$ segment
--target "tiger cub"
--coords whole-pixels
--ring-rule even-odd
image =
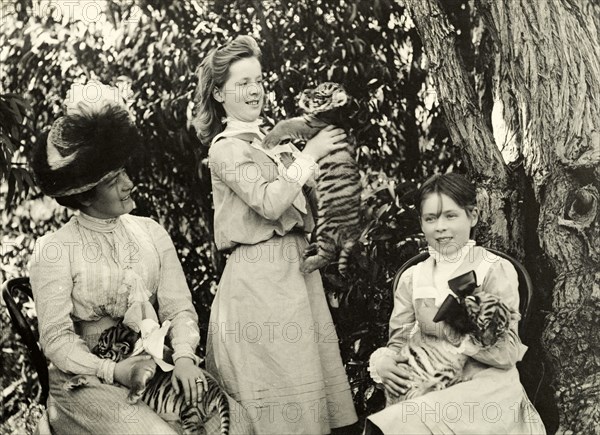
[[[183,394],[176,394],[172,387],[171,378],[171,373],[156,369],[156,364],[151,360],[151,365],[140,365],[140,371],[132,373],[132,386],[128,398],[128,402],[135,403],[140,399],[158,414],[172,414],[179,415],[182,428],[185,434],[198,434],[205,433],[203,425],[216,411],[220,418],[221,435],[229,434],[230,416],[228,400],[215,379],[208,373],[204,372],[208,386],[199,403],[187,405]],[[103,331],[99,338],[98,343],[91,351],[98,356],[118,362],[126,358],[133,350],[139,334],[121,322]],[[76,376],[69,381],[65,388],[70,389],[78,388],[87,384],[84,376]]]
[[[317,213],[316,244],[311,244],[304,253],[300,268],[303,273],[309,273],[332,262],[340,251],[338,270],[343,276],[347,269],[348,258],[361,233],[360,210],[361,182],[358,167],[350,149],[346,147],[322,158],[319,163],[319,175],[316,181]],[[301,95],[299,105],[305,115],[282,121],[276,124],[263,140],[263,147],[271,148],[286,139],[296,139],[309,140],[328,124],[343,127],[349,133],[349,120],[347,114],[350,98],[341,85],[330,82],[325,82],[312,89],[305,90]],[[347,139],[352,148],[355,144],[355,140],[349,135]]]
[[[464,366],[469,356],[457,352],[456,347],[444,340],[421,335],[422,339],[418,342],[410,340],[408,344],[402,349],[401,354],[408,359],[400,364],[405,368],[409,370],[416,380],[414,386],[401,396],[392,396],[385,390],[386,402],[387,406],[406,400],[410,400],[433,391],[441,390],[463,381],[462,376]],[[510,323],[519,319],[520,315],[509,308],[496,296],[484,292],[466,297],[461,301],[475,330],[471,335],[474,342],[484,347],[492,346],[507,333]]]

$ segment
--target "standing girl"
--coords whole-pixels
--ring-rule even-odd
[[[395,404],[367,418],[366,432],[392,434],[404,433],[417,434],[501,434],[535,434],[546,433],[540,417],[527,397],[521,384],[515,364],[520,361],[527,348],[520,342],[516,320],[512,322],[505,336],[490,348],[482,348],[473,343],[468,336],[462,337],[448,325],[432,322],[443,300],[452,292],[448,287],[448,280],[475,269],[478,282],[484,292],[495,295],[514,312],[518,312],[519,300],[517,272],[509,261],[492,255],[483,248],[476,246],[470,235],[478,220],[475,188],[458,173],[432,176],[421,186],[418,203],[422,229],[429,246],[430,258],[408,269],[401,277],[395,292],[393,312],[390,321],[389,346],[376,350],[371,357],[369,370],[374,380],[383,384],[388,394],[395,396],[405,393],[411,386],[411,372],[397,363],[406,361],[398,352],[411,340],[417,340],[421,337],[436,340],[441,349],[448,349],[448,341],[456,351],[469,356],[463,374],[465,381],[448,388]]]
[[[343,131],[332,127],[326,128],[309,141],[302,152],[295,151],[285,166],[280,156],[261,147],[260,116],[264,98],[259,46],[250,36],[241,36],[206,56],[198,71],[197,114],[194,122],[203,142],[211,144],[209,154],[215,214],[214,224],[215,238],[218,249],[230,252],[211,310],[207,352],[207,368],[221,380],[227,392],[243,405],[238,417],[250,421],[256,433],[264,434],[301,433],[321,435],[357,421],[348,382],[339,352],[337,335],[328,309],[319,271],[304,275],[299,271],[300,259],[307,244],[306,234],[313,230],[314,222],[301,187],[313,178],[319,159],[331,152],[347,145]]]

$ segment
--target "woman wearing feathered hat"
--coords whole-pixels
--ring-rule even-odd
[[[39,324],[40,341],[45,354],[52,364],[49,371],[50,395],[48,405],[50,424],[55,433],[175,433],[170,426],[145,404],[130,405],[126,402],[132,370],[153,369],[156,363],[169,369],[159,354],[132,357],[117,363],[94,355],[91,351],[101,332],[121,321],[143,334],[165,334],[168,323],[174,362],[173,383],[190,402],[200,399],[205,381],[195,351],[199,341],[198,320],[187,284],[172,241],[162,226],[151,219],[129,215],[135,205],[131,193],[134,186],[124,169],[127,160],[139,151],[140,138],[118,89],[92,81],[85,85],[74,85],[68,93],[65,115],[54,122],[47,141],[35,147],[32,163],[34,174],[42,191],[62,204],[79,211],[72,219],[56,232],[44,236],[37,241],[30,270],[31,281]],[[63,387],[74,375],[85,376],[87,386],[67,392]],[[145,318],[164,327],[144,330]]]

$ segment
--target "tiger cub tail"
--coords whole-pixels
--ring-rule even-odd
[[[206,408],[215,408],[219,416],[220,420],[221,435],[226,435],[229,433],[230,421],[230,412],[229,403],[226,395],[217,382],[212,376],[205,374],[208,384],[208,389],[205,393],[205,396],[202,400],[207,402]]]

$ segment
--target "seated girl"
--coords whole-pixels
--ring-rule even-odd
[[[430,258],[408,269],[400,278],[394,297],[394,307],[390,322],[389,341],[387,347],[376,350],[371,357],[369,370],[374,380],[384,385],[389,404],[395,402],[367,419],[365,433],[406,434],[506,434],[510,433],[527,434],[546,433],[540,417],[529,400],[520,382],[516,364],[523,356],[527,348],[522,344],[518,335],[518,315],[512,320],[503,336],[494,345],[484,346],[468,334],[463,335],[445,322],[434,323],[433,319],[450,293],[448,281],[470,271],[476,271],[478,289],[486,294],[493,295],[513,313],[518,313],[519,301],[517,273],[510,262],[493,255],[469,239],[478,219],[475,188],[464,178],[457,174],[431,176],[420,188],[418,204],[422,229],[429,246]],[[434,364],[447,353],[461,356],[461,381],[442,388],[432,388],[414,395],[415,388],[419,388],[418,378],[405,351],[407,343],[429,342],[435,351],[419,356],[421,364]]]

